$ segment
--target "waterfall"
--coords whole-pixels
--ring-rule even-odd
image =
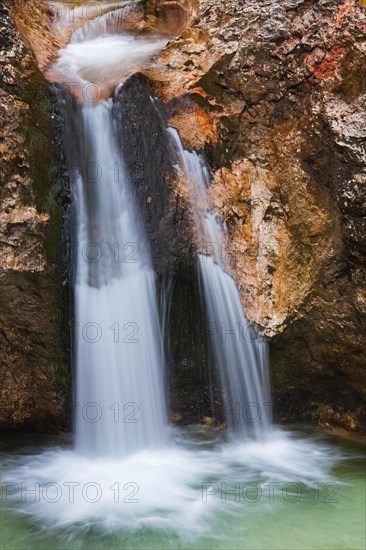
[[[163,365],[154,279],[146,237],[142,228],[133,194],[125,176],[120,152],[117,147],[112,118],[112,100],[93,107],[81,107],[80,122],[81,157],[75,189],[75,202],[78,246],[75,294],[77,397],[76,432],[76,449],[94,456],[104,454],[118,456],[164,442],[165,408],[163,385]],[[85,167],[93,168],[93,177],[87,177]]]
[[[201,154],[185,150],[177,130],[167,127],[164,112],[150,94],[162,121],[158,133],[146,109],[140,113],[145,123],[139,127],[127,113],[131,106],[139,110],[138,95],[143,88],[134,87],[122,109],[121,87],[130,74],[166,43],[157,37],[108,34],[113,16],[118,29],[120,12],[96,23],[94,37],[91,24],[63,50],[51,70],[61,88],[59,99],[65,115],[65,152],[69,167],[73,203],[75,336],[76,395],[75,400],[76,446],[64,435],[39,449],[36,438],[23,440],[27,446],[15,455],[6,453],[1,462],[1,538],[7,548],[262,548],[361,547],[364,491],[360,484],[359,500],[350,482],[350,469],[342,463],[341,470],[347,473],[339,488],[332,472],[344,454],[327,445],[290,433],[273,428],[263,437],[269,426],[270,410],[267,345],[253,334],[243,312],[239,292],[222,253],[225,240],[224,229],[208,206],[209,172]],[[207,430],[202,427],[168,430],[164,383],[164,347],[169,348],[169,336],[183,348],[187,339],[181,330],[173,331],[175,272],[164,271],[158,308],[151,251],[138,205],[148,198],[143,185],[134,196],[139,181],[137,160],[145,162],[143,177],[154,178],[149,146],[164,147],[163,159],[170,160],[167,185],[175,168],[183,180],[182,190],[189,193],[194,218],[201,301],[189,285],[183,295],[193,292],[184,308],[189,321],[183,323],[207,349],[201,330],[207,316],[212,363],[219,375],[227,422],[236,437],[226,438],[220,430]],[[320,525],[340,525],[332,540],[327,531],[314,531],[299,539],[298,525],[307,524],[318,515]],[[195,349],[183,366],[179,390],[191,391],[184,388],[186,372],[201,369]],[[341,487],[343,501],[361,512],[350,517],[350,532],[344,531],[344,507],[334,498]],[[103,101],[88,96],[88,86],[103,86]],[[160,239],[167,223],[183,223],[179,216],[160,224],[153,239]],[[200,325],[192,321],[196,304],[207,310]],[[158,195],[163,177],[151,185]],[[196,383],[197,394],[207,389]],[[164,218],[163,206],[158,217]]]
[[[124,22],[125,18],[122,12],[127,9],[129,11],[141,11],[141,4],[127,0],[120,0],[116,2],[93,2],[80,4],[65,0],[56,2],[53,1],[47,2],[53,13],[52,20],[52,26],[54,34],[62,37],[71,30],[80,27],[72,34],[72,40],[82,40],[87,37],[92,38],[100,34],[105,30],[107,32],[123,30],[121,26]],[[83,30],[85,27],[85,34]]]
[[[133,26],[136,17],[140,16],[141,6],[128,4],[124,7],[108,13],[102,16],[96,21],[90,21],[75,31],[66,47],[60,51],[59,56],[54,64],[47,68],[46,74],[50,81],[56,82],[78,97],[80,103],[95,104],[111,96],[118,83],[125,82],[128,77],[142,68],[151,54],[163,48],[167,44],[167,39],[157,36],[128,33],[128,25]]]
[[[185,150],[178,132],[173,128],[168,128],[173,150],[184,170],[184,176],[188,181],[195,220],[203,240],[203,247],[207,253],[200,253],[197,258],[202,284],[202,296],[205,303],[209,325],[208,333],[215,366],[218,371],[224,400],[226,421],[232,431],[243,434],[259,436],[269,429],[271,413],[269,382],[268,351],[265,340],[259,337],[249,325],[244,314],[238,289],[232,277],[226,272],[222,259],[223,243],[222,228],[213,213],[209,210],[207,192],[210,183],[208,169],[198,152]]]
[[[66,141],[72,166],[72,185],[76,240],[75,251],[76,267],[74,291],[75,319],[76,404],[75,409],[76,437],[76,451],[86,456],[99,457],[122,457],[143,449],[162,446],[167,439],[167,417],[164,386],[164,361],[154,274],[149,246],[131,183],[128,179],[117,137],[114,121],[112,99],[97,103],[82,101],[82,86],[84,81],[95,83],[95,77],[107,68],[113,82],[115,67],[127,73],[132,63],[143,62],[154,51],[163,45],[161,40],[107,33],[100,37],[101,25],[115,18],[116,26],[120,23],[121,10],[110,14],[94,27],[97,32],[94,40],[90,34],[93,26],[88,23],[84,42],[80,42],[83,33],[78,31],[69,44],[61,53],[53,71],[77,77],[80,83],[78,101],[64,100],[66,123]],[[69,78],[61,82],[69,90]]]
[[[141,4],[126,2],[121,2],[116,5],[121,6],[100,16],[99,15],[94,19],[88,22],[75,31],[72,37],[72,42],[82,42],[94,39],[99,36],[104,36],[108,34],[120,34],[125,31],[130,21],[133,16],[143,18],[143,9]]]
[[[76,409],[76,447],[83,454],[118,456],[163,443],[165,439],[166,411],[163,387],[163,348],[149,246],[117,142],[113,120],[111,99],[99,103],[85,104],[83,88],[92,85],[109,87],[123,74],[125,78],[154,51],[162,47],[165,42],[157,38],[119,34],[134,6],[126,5],[104,15],[97,21],[88,23],[76,31],[67,47],[62,51],[52,70],[65,79],[65,87],[70,90],[70,76],[80,86],[76,93],[80,103],[68,115],[73,124],[77,153],[74,183],[76,229],[78,242],[75,293],[77,404]],[[199,253],[197,259],[202,287],[202,298],[207,311],[209,338],[213,364],[219,372],[227,422],[230,428],[242,433],[259,435],[268,427],[270,412],[267,355],[266,344],[261,338],[254,338],[242,309],[239,292],[219,253],[223,249],[222,228],[208,207],[207,190],[210,184],[208,168],[198,153],[185,150],[176,129],[168,128],[173,156],[181,163],[190,190],[197,231],[204,242],[200,249],[211,247],[207,253]]]

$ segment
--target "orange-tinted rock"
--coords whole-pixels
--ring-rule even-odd
[[[174,40],[150,71],[159,91],[170,105],[174,98],[189,96],[214,120],[215,134],[207,133],[206,149],[212,168],[211,203],[219,217],[226,222],[229,232],[227,262],[240,289],[246,313],[251,321],[259,324],[271,340],[275,406],[279,420],[319,422],[355,430],[366,429],[366,359],[365,338],[366,220],[364,143],[365,139],[365,54],[363,44],[365,14],[359,1],[329,1],[322,4],[297,0],[267,3],[247,0],[239,5],[232,1],[202,0],[196,20],[181,36]],[[192,119],[180,113],[176,125],[188,145]]]

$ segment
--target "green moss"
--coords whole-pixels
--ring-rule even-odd
[[[32,188],[24,201],[35,205],[38,212],[48,214],[51,219],[45,227],[44,243],[47,265],[47,273],[41,275],[40,285],[48,305],[48,335],[46,339],[49,356],[49,375],[52,380],[52,385],[57,396],[57,405],[60,411],[60,417],[54,429],[65,427],[65,403],[70,399],[71,391],[70,350],[70,302],[71,290],[69,284],[64,287],[65,270],[62,266],[63,245],[62,240],[64,207],[69,195],[68,183],[64,175],[64,166],[61,140],[60,115],[58,109],[57,100],[43,76],[38,70],[34,70],[22,83],[21,99],[29,105],[30,109],[24,120],[21,130],[25,138],[26,147],[29,151],[30,165],[30,175],[32,182]]]
[[[291,356],[286,356],[286,351],[275,343],[273,343],[271,347],[270,360],[271,358],[271,375],[274,392],[283,392],[292,387],[296,387],[300,382],[299,376],[300,375],[297,363],[293,361]]]
[[[218,79],[220,74],[229,64],[234,55],[235,54],[225,54],[220,60],[216,62],[206,74],[196,83],[195,83],[194,87],[200,87],[208,94],[214,97],[219,101],[223,101],[225,91],[223,87],[219,84]]]
[[[65,201],[67,192],[67,185],[62,174],[63,170],[61,154],[57,159],[58,153],[54,141],[54,129],[52,123],[57,117],[57,103],[42,75],[38,71],[34,71],[26,80],[22,93],[22,98],[30,107],[30,113],[25,119],[22,129],[24,133],[27,147],[30,153],[31,165],[31,175],[33,182],[33,196],[28,198],[29,202],[35,203],[38,212],[48,214],[50,219],[45,240],[46,252],[48,261],[52,263],[59,258],[61,251],[60,247],[62,223],[62,206]]]

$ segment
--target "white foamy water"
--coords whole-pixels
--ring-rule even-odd
[[[78,42],[83,42],[95,39],[100,36],[108,35],[119,35],[128,32],[128,27],[136,25],[143,21],[144,11],[141,3],[121,3],[118,5],[113,4],[110,8],[115,8],[107,13],[99,16],[89,21],[74,32],[71,40],[73,43]]]
[[[81,26],[80,28],[92,25],[104,25],[107,20],[113,20],[113,11],[122,11],[126,9],[134,9],[135,4],[130,2],[121,1],[117,2],[111,2],[100,0],[97,2],[86,2],[80,5],[75,4],[72,0],[60,0],[56,2],[47,2],[53,13],[53,19],[52,24],[53,32],[61,37],[71,29]],[[119,14],[117,18],[117,24],[122,19]]]
[[[58,59],[48,71],[48,77],[52,80],[57,82],[77,96],[81,102],[94,104],[109,96],[118,83],[123,82],[134,72],[140,69],[150,56],[163,48],[168,41],[159,37],[124,34],[103,34],[100,23],[89,23],[90,28],[87,33],[83,27],[74,33],[73,38],[67,46],[60,51]],[[107,22],[117,15],[113,12],[108,15]],[[98,33],[92,38],[92,30]]]
[[[328,470],[342,457],[326,445],[296,439],[290,434],[275,430],[262,441],[253,441],[209,444],[188,442],[186,437],[174,445],[154,451],[145,450],[117,460],[107,457],[102,460],[80,456],[69,450],[51,450],[32,457],[21,457],[5,462],[4,478],[7,500],[44,524],[56,528],[72,526],[85,528],[92,525],[108,530],[133,530],[145,527],[175,531],[182,534],[209,532],[216,514],[223,508],[234,513],[244,505],[244,518],[256,501],[263,510],[270,505],[275,510],[279,506],[273,504],[275,493],[281,494],[285,485],[293,482],[296,487],[286,487],[290,491],[311,491],[319,480],[325,483],[335,480]]]
[[[59,59],[54,67],[54,70],[59,70],[68,80],[73,77],[78,78],[85,82],[98,83],[102,84],[105,79],[110,80],[114,79],[116,83],[120,81],[120,77],[126,78],[126,75],[131,72],[135,66],[139,64],[155,51],[161,49],[165,44],[167,40],[158,40],[150,38],[143,39],[131,36],[126,36],[112,35],[110,36],[101,36],[95,39],[90,39],[83,42],[73,42],[68,45],[66,49],[61,52]]]
[[[75,106],[69,101],[65,102],[67,142],[77,144],[73,155],[73,182],[75,230],[77,246],[75,284],[75,343],[76,399],[75,412],[76,434],[76,452],[91,457],[122,457],[142,449],[161,446],[167,439],[167,416],[164,389],[164,364],[155,288],[155,277],[152,269],[148,242],[131,185],[127,178],[113,120],[113,101],[96,102],[143,63],[167,42],[157,38],[114,34],[120,29],[127,11],[133,8],[117,9],[85,25],[75,32],[70,43],[62,50],[51,72],[61,84],[79,98],[79,105]],[[103,4],[103,9],[113,9],[123,4]]]

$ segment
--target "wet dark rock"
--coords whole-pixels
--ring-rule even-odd
[[[118,125],[120,142],[124,160],[130,180],[135,190],[151,245],[151,252],[159,290],[167,359],[167,384],[170,389],[168,400],[170,405],[173,421],[185,424],[202,422],[204,416],[214,417],[218,412],[209,390],[211,376],[207,348],[208,335],[204,331],[205,318],[200,301],[198,273],[196,267],[196,255],[192,237],[193,226],[189,206],[183,198],[178,196],[174,190],[177,183],[176,159],[173,154],[166,131],[170,115],[168,109],[157,99],[150,83],[143,75],[136,74],[128,80],[120,90],[115,100],[115,116]]]
[[[157,273],[162,275],[173,274],[180,263],[191,262],[193,251],[191,244],[192,223],[188,211],[189,207],[183,198],[179,198],[172,190],[177,176],[175,167],[176,161],[173,157],[166,130],[170,114],[158,100],[153,100],[155,94],[146,77],[137,74],[130,78],[123,87],[117,97],[116,104],[119,109],[115,111],[120,127],[120,142],[130,178],[136,193],[150,239],[154,266]]]

